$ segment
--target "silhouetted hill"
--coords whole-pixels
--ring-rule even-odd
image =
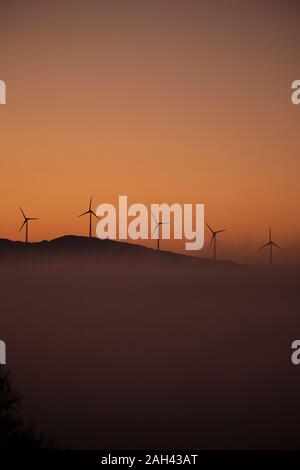
[[[13,241],[6,239],[0,239],[0,256],[6,258],[18,258],[27,259],[40,258],[44,256],[55,259],[63,257],[71,257],[75,259],[85,257],[101,257],[102,260],[117,260],[127,262],[133,261],[138,262],[163,263],[165,262],[188,266],[218,266],[234,267],[239,265],[228,261],[219,261],[215,264],[212,260],[199,257],[185,255],[167,251],[162,251],[158,252],[154,249],[145,247],[140,245],[110,240],[101,240],[97,238],[92,238],[70,235],[66,235],[52,240],[46,240],[39,242],[27,243],[19,241]]]

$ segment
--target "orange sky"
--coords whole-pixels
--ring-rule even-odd
[[[129,202],[154,203],[158,202],[205,203],[206,221],[216,227],[229,229],[220,240],[220,256],[244,262],[265,262],[266,254],[256,252],[257,247],[266,242],[268,227],[272,226],[275,240],[286,249],[275,256],[278,263],[300,262],[299,236],[300,232],[299,203],[300,108],[290,104],[291,82],[300,78],[298,7],[295,2],[261,1],[147,1],[77,1],[43,2],[18,0],[1,7],[0,44],[0,78],[7,83],[7,106],[0,106],[1,184],[1,238],[23,239],[18,232],[22,219],[18,207],[42,219],[31,226],[31,240],[49,239],[66,233],[87,234],[87,220],[75,217],[87,208],[89,197],[93,194],[95,203],[116,202],[119,194],[128,194]],[[161,247],[174,248],[171,242],[164,241]],[[209,256],[207,247],[199,254]]]

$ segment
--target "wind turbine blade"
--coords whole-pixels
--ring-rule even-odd
[[[271,242],[273,246],[274,246],[279,249],[281,250],[283,249],[276,244],[277,243]]]
[[[80,217],[89,213],[90,211],[89,210],[85,212],[77,216]]]
[[[151,238],[157,229],[159,225],[158,222],[151,235]]]
[[[158,225],[158,222],[152,212],[151,213],[151,214],[157,225]]]
[[[91,212],[92,200],[92,196],[90,199],[89,209]]]
[[[227,229],[221,229],[223,230],[219,230],[215,232],[216,234],[221,233],[225,231],[227,231]]]
[[[26,224],[26,220],[24,220],[23,224],[22,224],[20,229],[19,232],[21,232],[21,230],[22,230],[24,225]]]
[[[20,208],[21,212],[24,218],[26,219],[26,217],[24,213],[24,212],[20,206]]]
[[[91,210],[92,215],[93,215],[98,219],[100,220],[100,218],[96,215],[94,211]]]
[[[265,248],[270,245],[270,242],[267,243],[257,250],[259,251],[263,250]]]
[[[167,222],[162,222],[159,224],[163,225],[164,224],[168,224],[169,225],[171,223]]]
[[[213,230],[208,223],[206,223],[207,227],[208,227],[212,234],[214,234],[214,231]]]
[[[269,230],[269,242],[271,242],[272,238],[271,231],[271,227]]]
[[[39,218],[29,218],[26,220],[39,220]]]

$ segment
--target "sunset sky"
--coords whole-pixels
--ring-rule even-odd
[[[1,144],[0,177],[1,238],[24,239],[19,231],[22,221],[19,205],[30,215],[41,219],[30,226],[31,241],[53,238],[65,234],[87,234],[88,221],[76,216],[87,209],[90,195],[94,196],[95,206],[103,202],[116,203],[119,195],[128,195],[130,203],[205,203],[206,222],[214,227],[229,229],[220,239],[220,257],[238,261],[264,263],[267,253],[257,253],[257,248],[267,241],[269,225],[273,228],[274,240],[285,249],[275,255],[278,264],[300,263],[300,215],[299,211],[300,139],[300,108],[291,104],[291,83],[300,77],[300,3],[295,1],[171,0],[136,1],[118,0],[102,1],[82,0],[51,2],[18,0],[0,3],[0,78],[7,84],[7,106],[0,106],[0,138]],[[183,244],[164,241],[161,248],[183,250]],[[207,232],[206,247],[199,255],[209,256]]]

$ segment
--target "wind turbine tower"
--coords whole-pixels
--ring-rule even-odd
[[[273,264],[273,247],[276,247],[277,249],[281,249],[277,244],[272,241],[272,232],[270,227],[269,232],[269,241],[258,250],[259,251],[263,250],[265,248],[269,247],[269,264],[271,268]]]
[[[156,225],[152,233],[151,238],[156,231],[156,230],[158,231],[157,246],[157,251],[160,251],[160,239],[161,231],[160,229],[161,225],[168,224],[168,222],[159,222],[155,217],[151,211],[151,214],[156,224]]]
[[[28,241],[28,229],[29,221],[35,220],[39,220],[38,218],[28,217],[25,214],[21,207],[20,206],[20,210],[24,218],[23,225],[22,223],[20,230],[19,229],[20,233],[23,228],[25,225],[25,238],[26,244]]]
[[[226,229],[219,230],[215,231],[212,229],[208,223],[206,223],[207,226],[212,234],[212,235],[209,247],[211,247],[212,243],[214,244],[214,256],[213,258],[215,262],[217,258],[217,235],[222,232],[226,231]]]
[[[81,217],[85,215],[89,214],[89,236],[91,239],[92,235],[92,216],[96,217],[98,220],[99,218],[92,209],[92,197],[90,198],[89,209],[87,211],[79,215],[78,217]]]

